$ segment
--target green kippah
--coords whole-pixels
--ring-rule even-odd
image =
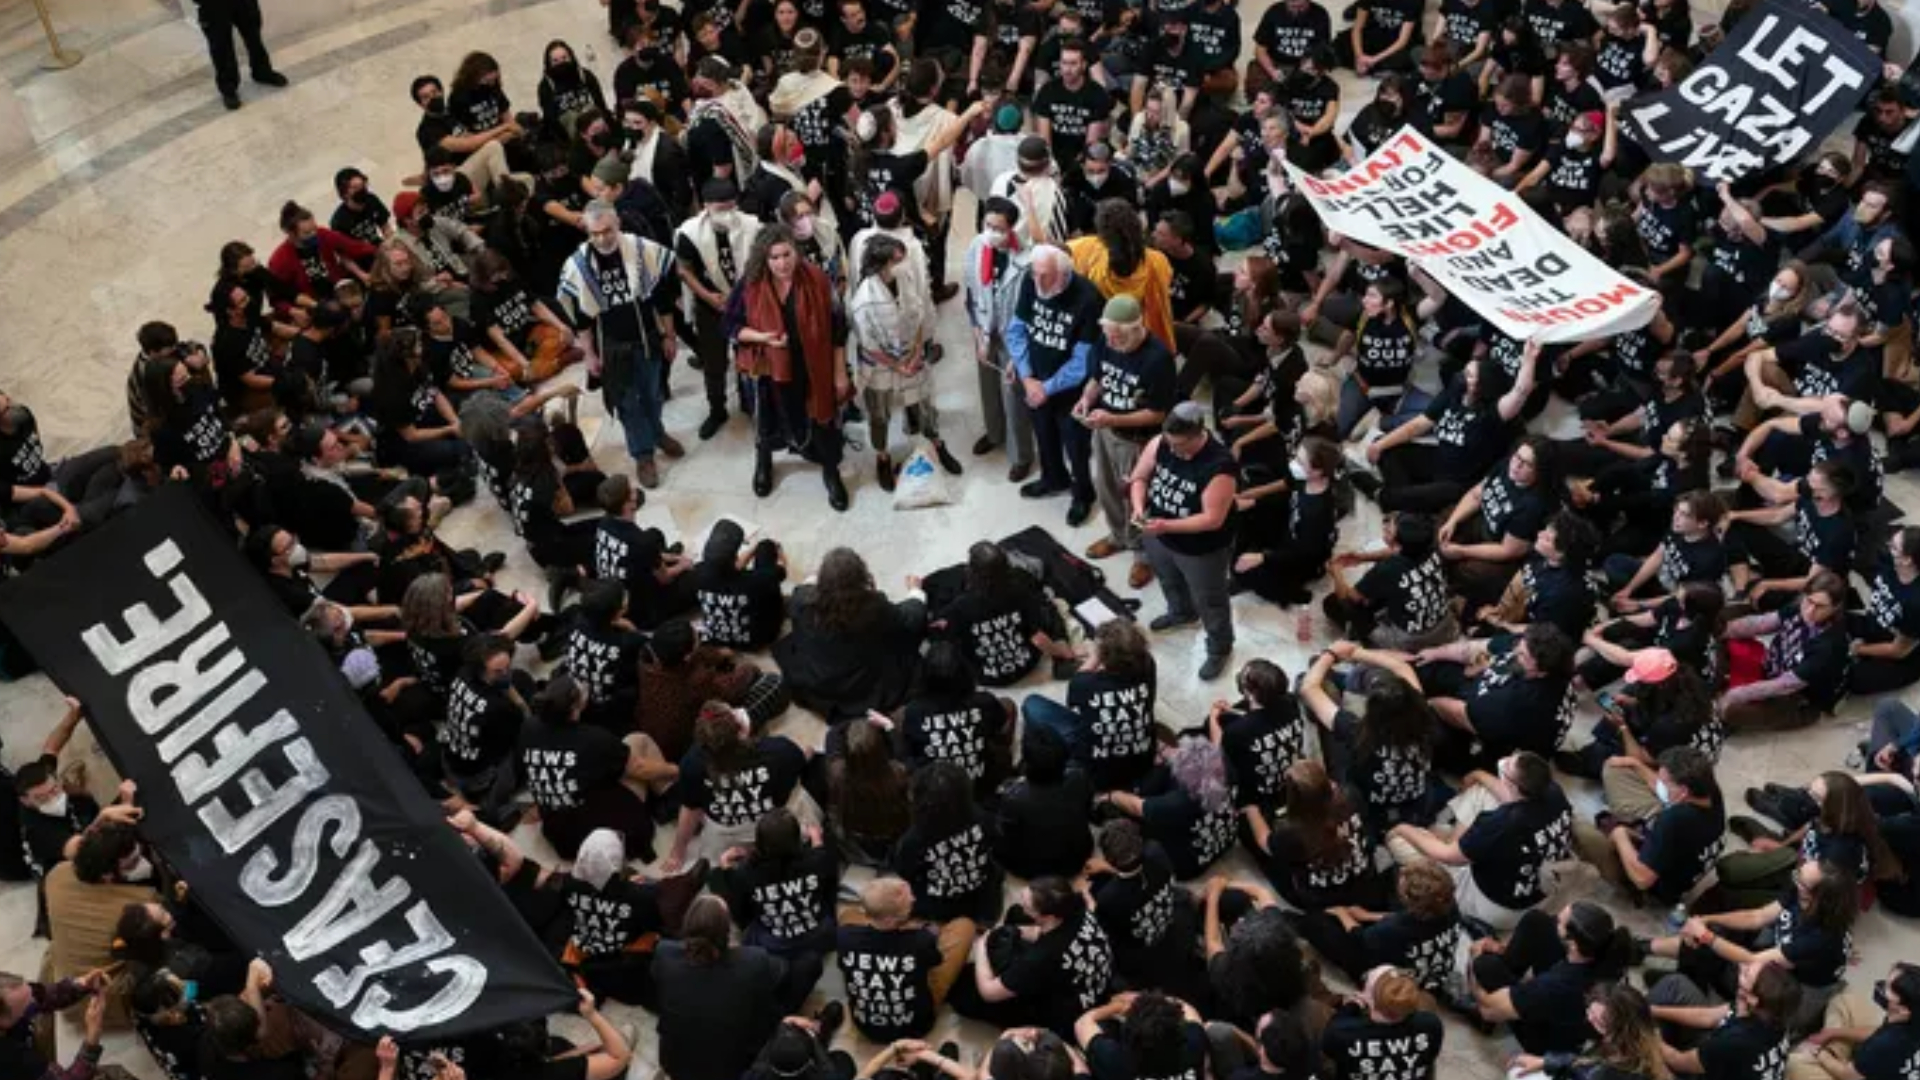
[[[1142,316],[1141,307],[1137,299],[1130,295],[1120,294],[1108,300],[1103,310],[1102,321],[1117,324],[1129,324],[1139,321]]]
[[[1010,133],[1019,131],[1023,122],[1023,115],[1019,107],[1013,104],[1002,104],[994,113],[994,125],[996,130],[1003,133]]]

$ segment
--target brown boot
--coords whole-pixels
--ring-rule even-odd
[[[658,468],[654,457],[648,456],[635,460],[635,477],[644,489],[657,489],[660,483]]]
[[[1151,565],[1144,559],[1137,558],[1130,567],[1127,580],[1129,587],[1135,590],[1142,589],[1152,582],[1154,575]]]
[[[1123,549],[1109,538],[1103,537],[1088,546],[1085,552],[1086,557],[1093,560],[1103,560],[1120,552]]]
[[[682,443],[672,436],[663,432],[659,437],[658,444],[660,451],[670,458],[678,459],[684,456],[686,451]]]

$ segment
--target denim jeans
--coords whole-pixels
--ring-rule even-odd
[[[1086,739],[1082,724],[1077,714],[1066,705],[1039,694],[1030,694],[1022,702],[1021,711],[1025,724],[1030,728],[1039,727],[1051,730],[1059,736],[1069,749],[1070,754],[1077,759],[1085,749]]]
[[[664,430],[662,414],[664,405],[660,363],[642,344],[634,342],[607,341],[602,349],[606,370],[623,370],[625,388],[614,405],[614,412],[622,423],[628,452],[635,459],[652,457]]]
[[[1430,395],[1408,383],[1397,398],[1371,398],[1361,388],[1357,379],[1350,375],[1341,385],[1336,418],[1336,427],[1342,439],[1349,438],[1363,417],[1377,405],[1382,412],[1377,426],[1382,433],[1389,431],[1424,411],[1432,399]]]

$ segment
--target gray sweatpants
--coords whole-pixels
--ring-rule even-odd
[[[862,393],[864,407],[867,414],[872,449],[878,454],[888,454],[891,421],[900,396],[894,392],[868,389]],[[940,442],[939,417],[932,398],[929,393],[918,404],[901,406],[902,411],[910,413],[915,417],[919,434],[932,441]]]
[[[1095,495],[1109,531],[1108,540],[1124,549],[1138,551],[1141,545],[1142,534],[1131,522],[1131,503],[1129,495],[1129,479],[1144,449],[1144,444],[1133,441],[1108,428],[1093,430],[1092,464]]]
[[[1230,544],[1204,555],[1188,555],[1173,551],[1159,536],[1146,536],[1143,548],[1165,598],[1169,614],[1183,621],[1199,617],[1205,630],[1208,656],[1220,656],[1231,652],[1235,640],[1230,601],[1230,576],[1234,554]]]
[[[1005,373],[1011,366],[1002,335],[989,334],[988,363],[975,365],[986,437],[994,444],[1006,448],[1010,466],[1032,466],[1035,460],[1035,446],[1031,419],[1018,383],[1009,381]]]

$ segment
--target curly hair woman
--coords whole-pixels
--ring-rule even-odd
[[[835,723],[866,715],[870,711],[890,712],[904,703],[918,669],[920,644],[927,624],[925,597],[911,578],[907,598],[894,604],[877,588],[863,559],[850,548],[835,548],[823,559],[815,583],[797,588],[790,599],[791,632],[774,645],[773,656],[785,676],[796,702]]]

